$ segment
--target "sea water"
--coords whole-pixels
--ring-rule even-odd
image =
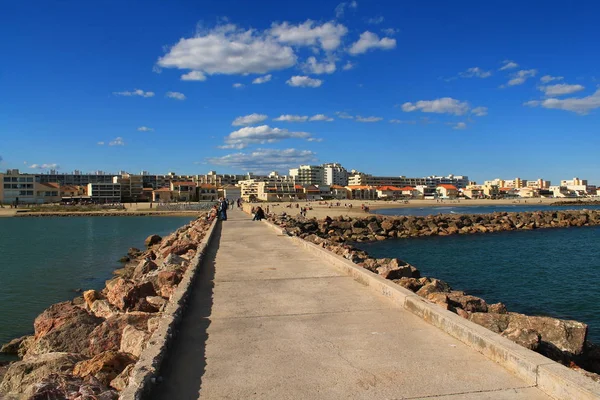
[[[442,279],[448,283],[456,290],[461,290],[484,299],[489,303],[503,302],[510,311],[534,315],[542,315],[581,321],[589,325],[589,339],[600,345],[600,227],[571,227],[465,235],[437,236],[403,239],[393,239],[371,243],[359,243],[355,245],[375,257],[397,257],[417,267],[422,275]]]
[[[486,214],[496,212],[519,212],[550,211],[583,210],[583,209],[600,210],[600,205],[575,206],[571,205],[561,206],[537,204],[528,204],[520,203],[508,205],[461,206],[460,203],[439,204],[435,206],[421,207],[392,208],[375,210],[373,212],[377,214],[395,216],[422,216],[442,214]]]
[[[111,278],[114,270],[123,266],[118,261],[131,246],[143,249],[145,238],[153,233],[164,236],[191,221],[192,217],[51,217],[29,218],[0,218],[0,345],[18,336],[32,333],[34,318],[53,303],[69,300],[79,295],[76,290],[102,289],[106,280]]]

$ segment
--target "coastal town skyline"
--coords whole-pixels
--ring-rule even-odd
[[[11,61],[4,66],[0,79],[4,95],[0,102],[0,170],[19,169],[23,172],[117,170],[199,174],[211,169],[226,174],[286,172],[301,164],[319,164],[332,160],[370,174],[416,176],[463,174],[478,182],[499,177],[560,180],[578,176],[592,183],[600,183],[600,171],[595,153],[600,103],[597,68],[599,55],[589,51],[600,28],[593,21],[599,6],[590,2],[566,9],[545,7],[540,3],[505,2],[501,7],[475,2],[460,8],[438,1],[417,4],[350,1],[306,2],[293,10],[274,1],[261,1],[263,7],[237,2],[169,4],[154,2],[105,3],[100,7],[70,1],[33,7],[20,3],[5,4],[0,32],[15,39],[1,45]],[[546,21],[559,21],[564,28],[558,31]]]

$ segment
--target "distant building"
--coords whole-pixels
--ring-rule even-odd
[[[93,202],[102,204],[107,203],[117,203],[121,202],[121,189],[119,183],[89,183],[87,186],[87,191],[88,195]]]
[[[381,186],[376,188],[378,198],[383,199],[394,199],[399,198],[402,194],[402,189],[399,188],[394,186]]]
[[[437,186],[436,190],[438,194],[438,197],[446,199],[454,199],[458,197],[459,192],[457,187],[453,185],[447,184],[442,184]]]
[[[347,185],[347,189],[349,192],[349,199],[366,200],[377,200],[377,191],[375,187],[367,185]]]

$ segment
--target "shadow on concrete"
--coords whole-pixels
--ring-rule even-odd
[[[179,332],[175,338],[161,369],[162,382],[156,386],[149,398],[153,400],[168,400],[177,399],[186,400],[198,399],[206,366],[206,343],[208,339],[208,328],[211,322],[209,318],[212,312],[216,254],[219,248],[222,229],[222,223],[218,222],[216,226],[199,271],[179,328]]]

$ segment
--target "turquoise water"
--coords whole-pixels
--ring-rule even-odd
[[[577,228],[563,228],[440,237],[428,237],[390,240],[372,243],[358,243],[357,246],[375,257],[397,257],[417,267],[424,276],[436,277],[447,282],[456,290],[462,290],[485,299],[489,303],[504,302],[510,311],[536,315],[544,315],[581,321],[590,325],[589,339],[600,344],[600,249],[600,227],[581,227]]]
[[[144,248],[144,238],[155,233],[164,236],[191,221],[190,217],[45,217],[41,218],[0,218],[0,343],[4,343],[15,337],[32,332],[35,317],[53,303],[68,300],[79,295],[75,289],[101,289],[107,279],[111,278],[113,270],[122,266],[117,260],[124,255],[130,247]]]
[[[537,204],[528,205],[523,203],[511,205],[500,205],[496,206],[492,205],[480,206],[460,206],[458,202],[457,205],[443,205],[432,207],[412,207],[400,208],[380,209],[372,212],[383,215],[408,216],[423,216],[441,214],[484,214],[496,212],[520,212],[545,211],[573,210],[588,209],[600,210],[600,205],[576,206],[552,206]]]

